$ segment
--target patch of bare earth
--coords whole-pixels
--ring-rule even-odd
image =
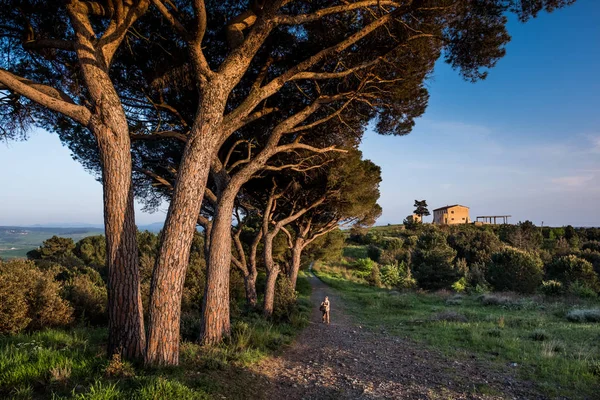
[[[311,277],[313,311],[310,325],[299,335],[294,344],[275,357],[266,360],[254,369],[253,375],[261,380],[264,385],[251,397],[270,399],[493,399],[542,399],[532,383],[520,381],[511,372],[497,371],[481,360],[453,360],[414,342],[363,329],[345,312],[343,303],[329,287],[315,277]],[[331,325],[321,324],[318,305],[327,294],[331,301]]]

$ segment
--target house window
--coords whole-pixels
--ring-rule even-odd
[[[454,220],[454,218],[451,218],[451,220]]]
[[[464,216],[462,219],[463,220],[465,220]]]
[[[451,213],[454,214],[454,211],[452,209]]]

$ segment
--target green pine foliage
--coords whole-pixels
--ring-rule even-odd
[[[543,263],[537,254],[528,252],[512,247],[507,247],[502,250],[492,255],[491,262],[487,271],[487,279],[495,290],[504,291],[513,291],[523,293],[532,293],[540,286],[543,276]]]

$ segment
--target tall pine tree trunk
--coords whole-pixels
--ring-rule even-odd
[[[210,169],[210,164],[219,144],[220,133],[218,127],[222,120],[223,110],[227,92],[222,88],[209,86],[204,90],[202,100],[199,106],[200,114],[195,123],[184,151],[162,236],[160,248],[153,273],[149,311],[147,348],[145,361],[147,365],[177,365],[179,360],[181,298],[189,259],[190,249]]]
[[[288,272],[288,278],[290,279],[290,283],[293,289],[295,289],[298,275],[301,264],[301,257],[304,247],[302,239],[298,238],[294,243],[294,245],[291,250],[292,252],[292,258],[290,268]]]
[[[257,306],[257,296],[256,285],[257,275],[256,271],[251,271],[246,275],[244,277],[244,282],[246,297],[247,305],[253,308]]]
[[[216,210],[216,214],[212,224],[210,246],[207,269],[207,279],[202,310],[202,320],[200,342],[206,345],[218,344],[224,337],[230,335],[229,294],[229,284],[232,246],[231,231],[231,222],[236,194],[235,188],[228,187],[219,200]]]
[[[280,269],[280,267],[274,261],[272,253],[273,247],[273,241],[276,234],[270,233],[264,235],[264,246],[263,255],[267,274],[263,310],[263,314],[268,317],[272,315],[274,307],[274,303],[276,282]]]
[[[137,234],[134,211],[132,180],[132,165],[128,130],[117,133],[105,126],[96,125],[94,129],[98,142],[102,164],[105,230],[107,245],[109,342],[108,347],[108,356],[118,353],[128,358],[135,359],[143,357],[145,347],[145,336],[140,286]]]

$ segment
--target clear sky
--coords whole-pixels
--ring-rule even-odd
[[[384,211],[378,224],[399,223],[410,213],[415,199],[427,199],[430,209],[457,203],[469,206],[473,220],[477,215],[510,214],[513,222],[529,219],[537,224],[552,225],[600,226],[600,23],[600,2],[596,0],[579,0],[575,5],[551,14],[543,14],[526,24],[511,22],[508,28],[513,39],[507,48],[507,54],[490,73],[488,80],[474,84],[465,82],[445,64],[438,62],[433,79],[428,83],[431,95],[429,107],[410,135],[402,137],[379,136],[371,132],[366,135],[361,146],[365,156],[382,167],[381,204]],[[27,142],[0,143],[0,225],[102,223],[102,192],[100,184],[70,157],[69,150],[61,146],[57,137],[43,131],[34,131]],[[153,214],[143,213],[138,206],[137,223],[144,224],[165,220],[165,209]]]

